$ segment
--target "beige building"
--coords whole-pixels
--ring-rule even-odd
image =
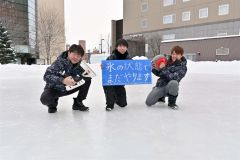
[[[213,40],[221,37],[225,38],[240,34],[240,0],[167,0],[123,0],[124,11],[123,12],[123,37],[131,41],[135,41],[141,43],[144,41],[145,45],[145,55],[152,58],[155,54],[153,52],[153,41],[156,41],[156,36],[161,40],[163,45],[166,42],[169,47],[164,47],[170,49],[173,44],[176,45],[178,44],[176,40],[181,39],[181,41],[187,41],[189,45],[194,42],[189,40],[191,39],[205,37],[205,40],[209,38]],[[231,46],[235,49],[232,49],[225,45],[226,46],[216,46],[217,48],[225,48],[229,49],[229,54],[238,54],[238,56],[230,56],[233,57],[240,57],[239,53],[234,53],[230,51],[235,51],[237,46]],[[214,53],[210,53],[210,50],[201,54],[198,60],[206,60],[207,54],[216,54]],[[199,53],[199,51],[194,51],[194,49],[190,49],[192,55]],[[207,56],[218,59],[217,55],[214,56]],[[234,38],[234,40],[239,40],[239,38]],[[188,54],[188,49],[184,51]],[[224,57],[224,61],[228,58]],[[174,43],[170,44],[172,40]],[[212,50],[216,50],[209,47]]]
[[[49,63],[52,63],[57,57],[62,52],[66,49],[65,38],[65,31],[64,4],[64,0],[38,0],[38,28],[39,32],[38,36],[39,44],[39,54],[41,59],[45,59],[45,65],[49,60]],[[42,12],[46,13],[47,17],[41,16],[45,18],[42,19],[48,19],[43,21],[45,22],[43,23],[54,21],[53,30],[49,31],[48,35],[48,30],[46,29],[41,34],[41,29],[40,29],[43,22],[41,22],[41,17],[40,13],[42,13]],[[45,46],[46,42],[49,42],[50,46],[50,54],[46,53],[46,48],[47,50],[48,46]],[[48,55],[49,55],[49,59],[48,61],[47,59]],[[52,36],[47,36],[50,35]]]

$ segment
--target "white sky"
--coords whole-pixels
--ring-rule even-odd
[[[78,40],[86,40],[87,46],[87,50],[92,49],[96,47],[99,49],[99,47],[101,36],[106,39],[108,34],[111,34],[111,20],[117,20],[123,18],[123,0],[65,0],[65,16],[66,36],[66,40],[67,44],[78,43]],[[106,42],[103,41],[103,43],[106,47]],[[102,49],[105,50],[107,49]]]

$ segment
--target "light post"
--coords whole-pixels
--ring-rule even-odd
[[[101,39],[101,45],[100,43],[101,47],[101,52],[100,52],[102,55],[102,41],[105,39]]]

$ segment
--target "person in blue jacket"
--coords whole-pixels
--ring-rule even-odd
[[[79,45],[73,44],[68,50],[62,53],[52,65],[48,67],[45,73],[43,78],[46,83],[44,90],[40,98],[40,100],[42,104],[47,106],[48,107],[48,111],[49,113],[53,113],[57,112],[57,108],[58,102],[59,97],[65,96],[78,92],[77,98],[73,98],[74,100],[72,107],[73,110],[86,111],[90,109],[84,105],[82,101],[86,99],[89,89],[91,82],[91,78],[86,78],[81,75],[84,71],[82,67],[80,65],[82,58],[84,54],[84,49]],[[72,90],[68,91],[66,90],[66,86],[73,86],[77,84],[77,82],[81,81],[84,80],[84,84]]]
[[[176,102],[178,95],[179,88],[179,84],[182,78],[186,75],[187,69],[187,61],[185,57],[183,56],[184,52],[183,48],[179,46],[176,46],[172,48],[171,53],[170,59],[168,61],[166,67],[163,63],[160,65],[160,69],[156,69],[156,68],[153,63],[153,66],[152,73],[157,76],[160,77],[158,80],[156,85],[152,90],[147,97],[146,102],[145,102],[147,106],[151,106],[157,103],[158,102],[165,102],[165,98],[167,95],[168,99],[168,106],[173,109],[178,109],[178,104],[177,106]]]

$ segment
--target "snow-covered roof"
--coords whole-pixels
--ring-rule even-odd
[[[221,36],[207,37],[192,38],[181,39],[167,40],[162,41],[162,43],[178,42],[181,41],[192,41],[201,40],[214,39],[227,38],[240,37],[240,35],[230,35],[226,36]]]

